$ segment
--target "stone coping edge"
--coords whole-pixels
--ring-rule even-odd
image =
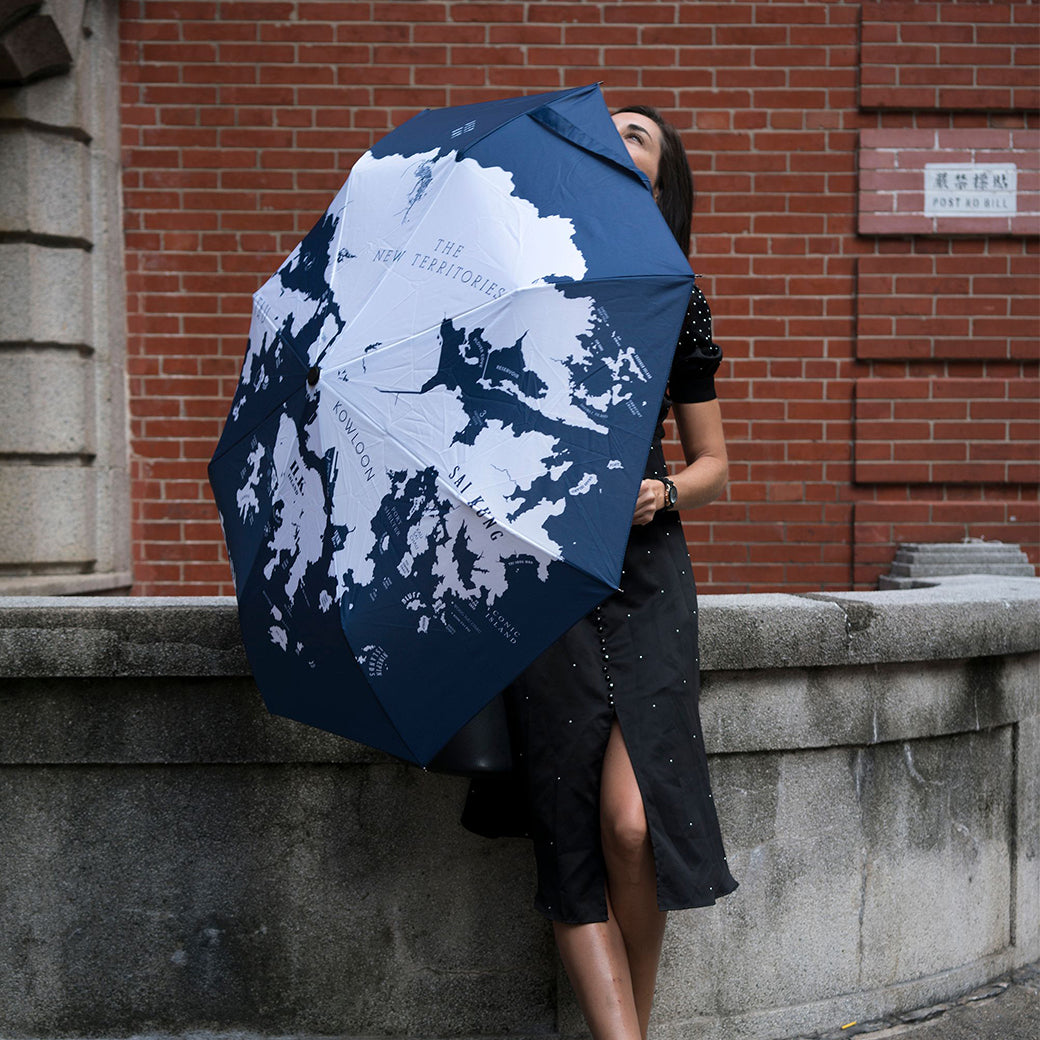
[[[1040,648],[1040,579],[982,575],[941,578],[921,588],[873,592],[713,595],[699,598],[701,666],[706,671],[829,667],[904,661],[956,659],[1035,652]],[[0,678],[82,677],[249,676],[250,670],[242,645],[235,600],[231,597],[0,597]]]

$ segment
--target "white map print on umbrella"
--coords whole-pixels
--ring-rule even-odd
[[[345,616],[389,598],[420,634],[441,625],[448,633],[487,626],[512,642],[514,621],[495,608],[512,581],[546,578],[548,565],[568,549],[553,537],[552,523],[622,465],[611,453],[611,426],[626,409],[638,416],[646,401],[632,393],[648,376],[637,354],[611,334],[595,301],[563,286],[580,280],[587,269],[568,219],[539,213],[533,204],[515,195],[509,172],[433,153],[360,159],[323,220],[257,295],[242,383],[257,386],[266,381],[282,336],[290,337],[322,371],[312,407],[295,419],[283,412],[271,456],[257,440],[237,496],[242,520],[261,494],[275,499],[274,518],[260,551],[265,577],[277,579],[270,639],[287,651],[304,652],[302,634],[292,632],[292,602],[300,594],[327,611],[342,597]],[[370,676],[386,667],[388,650],[368,643],[353,649]]]

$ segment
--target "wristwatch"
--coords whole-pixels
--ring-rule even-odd
[[[665,489],[665,500],[662,509],[666,511],[675,509],[677,503],[678,495],[676,486],[668,477],[659,478],[663,484]]]

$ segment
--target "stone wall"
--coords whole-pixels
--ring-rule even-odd
[[[63,594],[128,588],[131,583],[125,352],[126,324],[121,199],[117,5],[111,0],[64,0],[57,2],[0,3],[0,356],[5,364],[0,397],[0,594]]]
[[[456,823],[466,782],[420,771],[348,742],[266,714],[249,676],[230,599],[0,599],[0,959],[0,1038],[232,1033],[239,1035],[566,1038],[584,1035],[572,997],[558,969],[549,929],[531,908],[533,870],[526,842],[479,840]],[[770,1040],[935,1003],[1040,956],[1038,799],[1040,579],[958,578],[913,591],[804,595],[702,597],[703,716],[719,810],[739,890],[715,908],[671,915],[652,1035],[658,1040]]]

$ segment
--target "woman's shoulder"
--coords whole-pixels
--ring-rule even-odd
[[[685,359],[691,362],[700,359],[717,363],[722,359],[722,350],[712,339],[712,316],[707,300],[699,286],[695,284],[692,290],[680,334],[676,352],[676,360]]]
[[[695,284],[692,291],[676,347],[669,383],[669,395],[677,402],[697,401],[711,399],[714,395],[713,378],[723,358],[722,349],[713,340],[711,311],[702,290]]]

